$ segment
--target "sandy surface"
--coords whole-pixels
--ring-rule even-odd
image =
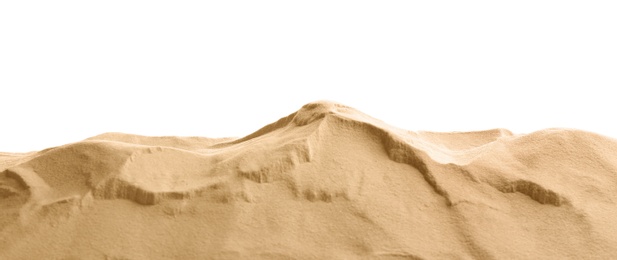
[[[149,137],[117,133],[108,133],[79,142],[26,154],[0,153],[0,259],[617,259],[617,140],[577,130],[550,129],[517,136],[504,129],[465,133],[411,132],[393,127],[349,107],[329,102],[314,102],[246,137],[238,139],[215,139],[192,137]]]

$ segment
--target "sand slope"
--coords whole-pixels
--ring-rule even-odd
[[[349,107],[331,102],[314,102],[244,138],[224,139],[137,136],[118,133],[103,134],[83,141],[28,154],[0,153],[0,259],[609,259],[617,257],[617,140],[575,130],[551,129],[524,135],[515,135],[503,129],[466,133],[411,132],[393,127]]]

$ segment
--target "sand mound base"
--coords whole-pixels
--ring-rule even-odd
[[[617,258],[617,144],[614,139],[575,130],[549,129],[526,135],[515,135],[504,129],[465,133],[412,132],[395,128],[349,107],[331,102],[315,102],[243,138],[211,139],[207,138],[149,137],[116,133],[108,133],[79,142],[28,154],[0,154],[0,259],[608,259]]]

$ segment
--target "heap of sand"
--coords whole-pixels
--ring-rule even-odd
[[[459,133],[412,132],[395,128],[349,107],[331,102],[314,102],[242,139],[215,139],[192,137],[149,137],[116,133],[108,133],[79,142],[26,154],[0,153],[0,259],[383,259],[617,259],[617,140],[577,130],[552,129],[517,136],[504,129]]]

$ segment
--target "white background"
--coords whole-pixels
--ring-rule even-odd
[[[611,94],[617,85],[617,8],[613,1],[154,1],[83,1],[0,1],[0,152],[24,152],[69,143],[109,131],[149,135],[205,136],[209,137],[242,136],[295,111],[308,102],[324,99],[346,104],[395,126],[412,130],[461,131],[504,127],[520,134],[551,127],[577,128],[617,137],[615,96]]]

